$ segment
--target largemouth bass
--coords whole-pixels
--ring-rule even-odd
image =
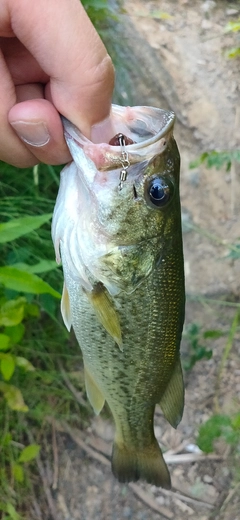
[[[106,400],[115,420],[116,431],[112,456],[112,471],[121,483],[141,479],[158,486],[170,488],[170,476],[154,433],[153,425],[155,405],[159,403],[166,419],[175,428],[183,415],[184,393],[179,350],[183,325],[185,297],[179,189],[180,156],[173,135],[174,116],[172,112],[150,107],[121,107],[112,105],[112,127],[116,135],[109,143],[95,144],[88,140],[67,120],[63,120],[66,141],[73,159],[62,171],[60,186],[53,217],[52,232],[57,261],[63,260],[64,284],[61,307],[64,322],[69,330],[73,327],[83,355],[87,395],[96,413],[100,413]]]

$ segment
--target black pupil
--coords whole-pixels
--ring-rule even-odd
[[[152,182],[149,188],[149,194],[151,202],[157,206],[161,206],[165,204],[168,201],[169,197],[169,189],[167,185],[161,179],[157,178],[152,181]]]

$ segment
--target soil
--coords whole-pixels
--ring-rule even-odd
[[[237,471],[240,456],[220,438],[215,444],[215,450],[211,457],[203,455],[201,460],[196,444],[199,428],[216,411],[228,414],[240,411],[240,351],[239,332],[236,333],[219,381],[218,374],[229,332],[236,310],[234,304],[240,300],[240,261],[228,258],[230,244],[239,243],[240,229],[239,215],[240,203],[239,164],[233,164],[231,171],[208,169],[204,166],[194,169],[189,169],[189,163],[205,151],[240,149],[240,96],[239,83],[240,59],[228,60],[223,56],[225,50],[236,45],[237,35],[223,33],[226,22],[240,18],[240,2],[175,0],[161,1],[127,0],[124,5],[126,11],[115,26],[109,51],[114,50],[124,64],[117,77],[116,101],[123,104],[145,104],[173,109],[177,118],[175,135],[179,146],[182,160],[181,181],[181,195],[183,218],[187,300],[186,324],[197,323],[203,331],[214,329],[222,331],[224,335],[207,343],[213,351],[212,359],[200,361],[185,374],[186,398],[184,417],[176,432],[169,426],[162,416],[160,409],[156,410],[155,428],[157,437],[169,461],[173,490],[167,492],[146,484],[120,485],[112,476],[108,461],[114,432],[111,420],[103,417],[93,418],[86,431],[58,432],[57,437],[59,475],[54,501],[59,520],[117,520],[130,519],[143,520],[165,518],[181,520],[191,517],[195,520],[238,520],[240,516],[240,486]],[[171,15],[170,19],[156,19],[152,13],[160,10]],[[189,354],[189,341],[182,340],[183,361]],[[225,299],[233,305],[223,304]]]

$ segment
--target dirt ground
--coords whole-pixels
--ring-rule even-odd
[[[202,167],[191,171],[188,164],[206,150],[231,150],[240,147],[240,98],[239,83],[240,59],[228,61],[224,56],[224,50],[234,45],[234,36],[222,34],[226,23],[240,17],[240,2],[175,0],[156,2],[140,0],[125,1],[126,13],[116,25],[116,34],[123,34],[115,47],[125,59],[127,69],[119,73],[117,100],[125,104],[129,98],[125,88],[126,83],[131,92],[131,103],[170,107],[177,115],[176,134],[182,158],[181,191],[184,231],[184,245],[187,295],[186,324],[197,323],[205,330],[216,329],[223,331],[225,335],[209,343],[214,352],[211,360],[198,362],[191,371],[185,374],[186,398],[184,417],[176,432],[163,419],[160,409],[156,410],[156,436],[165,452],[172,478],[173,491],[165,491],[143,483],[120,485],[111,474],[108,457],[110,453],[114,430],[111,421],[102,417],[94,418],[86,431],[57,432],[58,479],[54,496],[54,504],[59,520],[121,520],[125,519],[143,520],[165,518],[181,520],[191,517],[195,520],[238,520],[240,516],[240,485],[235,472],[237,462],[226,444],[222,441],[216,442],[215,451],[210,457],[198,452],[196,442],[199,426],[216,411],[216,393],[217,375],[231,324],[236,310],[235,306],[217,305],[214,301],[220,298],[238,303],[240,294],[240,262],[227,258],[229,245],[239,243],[240,229],[239,215],[240,203],[239,164],[233,164],[230,172]],[[218,403],[222,413],[238,412],[240,408],[240,353],[239,332],[237,332],[221,378],[218,394]],[[173,17],[163,20],[155,19],[151,13],[160,9]],[[183,339],[183,360],[188,352],[188,343]]]

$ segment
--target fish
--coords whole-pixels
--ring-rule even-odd
[[[154,485],[169,489],[171,485],[170,475],[154,432],[154,409],[158,403],[166,420],[176,429],[182,417],[184,406],[184,386],[180,355],[180,348],[185,306],[184,271],[179,186],[180,156],[173,134],[175,116],[173,112],[153,107],[122,107],[112,104],[111,119],[111,134],[108,142],[93,142],[86,138],[76,126],[63,117],[64,135],[73,160],[62,170],[59,190],[52,220],[52,235],[57,262],[62,262],[64,279],[61,309],[64,322],[68,330],[73,328],[83,356],[86,393],[95,413],[99,415],[106,401],[116,424],[111,461],[113,474],[121,483],[142,480]]]

